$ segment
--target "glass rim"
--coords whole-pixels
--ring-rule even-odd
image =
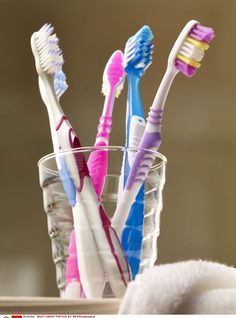
[[[114,146],[86,146],[84,147],[80,147],[71,149],[61,150],[55,153],[55,152],[50,153],[40,158],[37,164],[38,168],[42,167],[42,164],[47,161],[54,158],[59,155],[65,155],[77,152],[90,152],[93,150],[97,150],[101,149],[106,150],[120,150],[124,152],[126,150],[134,150],[136,151],[141,150],[148,151],[148,152],[153,154],[158,158],[162,161],[154,166],[156,167],[154,168],[160,168],[163,163],[165,164],[167,163],[167,159],[164,155],[157,151],[150,149],[141,148],[137,147]]]

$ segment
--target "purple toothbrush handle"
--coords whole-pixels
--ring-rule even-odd
[[[107,173],[108,158],[108,154],[107,150],[96,150],[91,153],[89,157],[88,164],[89,171],[94,187],[95,190],[98,196],[98,198],[100,198]],[[106,146],[108,145],[109,137],[111,130],[112,122],[112,118],[109,116],[101,116],[100,119],[98,127],[98,134],[97,132],[95,147],[98,146]]]
[[[146,178],[147,174],[153,163],[156,157],[150,152],[143,150],[144,149],[150,149],[157,150],[161,143],[161,135],[159,131],[153,132],[147,132],[145,128],[143,136],[140,143],[139,148],[141,148],[136,155],[127,180],[126,187],[127,190],[131,189],[131,188],[134,183],[138,183],[142,184]],[[161,126],[162,122],[162,115],[163,111],[154,109],[151,106],[149,116],[146,121],[153,126]]]

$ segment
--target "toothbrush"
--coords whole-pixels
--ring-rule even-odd
[[[100,119],[100,123],[98,127],[98,132],[95,144],[95,146],[107,146],[109,141],[109,135],[111,131],[112,114],[115,96],[118,97],[123,87],[125,75],[123,64],[123,53],[120,51],[115,51],[110,58],[105,68],[103,79],[103,84],[102,91],[106,96],[103,113]],[[88,166],[91,178],[96,192],[99,198],[100,198],[106,174],[107,174],[107,152],[103,151],[96,151],[91,154],[88,161]],[[77,271],[73,270],[76,259],[76,253],[71,253],[67,262],[68,265],[67,270],[69,279],[67,282],[66,297],[78,296],[80,290],[79,277]],[[75,247],[75,237],[72,232],[69,251],[74,251]],[[75,273],[72,280],[70,272]],[[76,284],[78,284],[78,289],[76,292]],[[57,83],[60,84],[60,77]],[[73,286],[70,287],[71,280]]]
[[[76,251],[76,243],[74,229],[71,234],[69,248],[68,250],[69,254],[66,263],[66,279],[65,298],[79,298],[83,295],[83,291],[80,279],[78,268],[77,258]],[[63,158],[61,158],[61,165],[60,176],[63,183],[64,189],[69,200],[71,206],[73,207],[74,202],[71,201],[71,198],[74,191],[74,185],[72,180],[67,169]],[[54,80],[54,90],[59,102],[61,97],[68,88],[66,81],[66,77],[61,68],[55,73]],[[59,151],[59,145],[58,140],[56,135],[56,131],[53,124],[53,119],[50,115],[49,117],[53,146],[55,152]],[[50,104],[49,104],[46,91],[43,82],[40,77],[38,77],[39,87],[40,93],[43,101],[47,108],[50,108]]]
[[[41,95],[48,112],[51,132],[54,151],[56,153],[61,149],[70,149],[71,147],[69,143],[65,144],[68,140],[67,133],[73,129],[68,122],[64,126],[64,133],[57,130],[57,123],[61,123],[62,119],[66,118],[59,104],[59,97],[56,92],[57,88],[56,87],[57,83],[55,80],[56,74],[61,71],[63,60],[58,44],[58,40],[55,35],[52,35],[53,29],[50,25],[46,24],[37,32],[32,35],[31,40],[31,46],[35,57],[36,67],[39,77],[39,86]],[[83,274],[86,277],[101,277],[100,281],[97,282],[96,286],[86,286],[86,292],[88,296],[101,297],[103,288],[103,268],[99,257],[96,251],[96,246],[91,232],[87,231],[89,245],[86,247],[91,249],[94,257],[93,261],[96,261],[96,270],[89,267],[87,267],[87,271]],[[74,209],[78,214],[80,213],[76,199],[76,186],[70,175],[65,158],[56,156],[56,159],[63,186],[74,214]],[[76,165],[72,160],[72,170],[77,177],[79,178]],[[88,222],[83,226],[89,229],[89,226]],[[81,238],[84,242],[85,237]],[[71,160],[75,159],[72,156]],[[85,217],[83,222],[86,222]]]
[[[78,298],[78,295],[83,296],[83,291],[80,279],[78,268],[76,269],[76,265],[78,266],[77,261],[76,252],[76,241],[74,233],[74,229],[71,235],[69,251],[69,255],[67,259],[66,274],[66,283],[65,298]],[[63,185],[64,183],[64,188],[70,203],[73,206],[75,200],[73,198],[73,189],[74,187],[64,160],[61,159],[60,163],[63,168],[60,172],[61,179],[64,180]],[[64,93],[68,86],[65,81],[66,79],[65,74],[60,70],[55,73],[54,82],[54,89],[58,98]],[[47,97],[45,94],[45,90],[41,80],[39,76],[39,81],[40,91],[44,102],[48,104]],[[57,139],[58,138],[52,137],[53,142],[55,151],[58,144]],[[56,134],[53,124],[51,124],[52,131],[52,135]],[[105,213],[103,217],[106,217]],[[50,115],[49,119],[52,117]]]
[[[109,137],[111,132],[112,126],[112,116],[115,99],[116,96],[118,98],[123,88],[125,79],[125,75],[123,63],[123,54],[119,49],[112,54],[107,63],[104,71],[103,76],[102,93],[106,96],[104,103],[103,111],[99,121],[98,130],[94,147],[104,146],[108,146],[109,142]],[[99,200],[101,200],[101,196],[105,180],[107,174],[108,158],[108,152],[103,150],[100,151],[96,150],[90,154],[88,161],[88,166],[90,175],[97,195]],[[105,220],[103,221],[110,223],[108,216],[104,214]]]
[[[84,297],[83,288],[80,279],[78,261],[77,263],[76,245],[75,230],[72,230],[68,251],[68,256],[66,262],[66,279],[65,298],[71,299],[72,298],[76,299]],[[61,69],[55,73],[54,82],[54,89],[59,101],[62,94],[67,90],[68,86],[66,82],[66,77]],[[71,197],[71,188],[73,190],[73,180],[71,179],[65,163],[63,162],[65,168],[60,171],[61,180],[64,180],[64,188],[67,196],[73,208],[73,204],[70,199]],[[63,171],[65,175],[63,175]]]
[[[115,211],[112,221],[113,226],[116,230],[117,234],[120,235],[123,229],[131,206],[154,161],[155,157],[151,150],[157,150],[161,143],[161,133],[162,116],[165,102],[172,82],[176,75],[180,72],[189,77],[195,75],[197,68],[199,68],[205,52],[209,48],[209,44],[214,37],[214,33],[213,29],[202,26],[197,20],[190,20],[185,26],[176,41],[169,55],[167,69],[153,102],[148,115],[146,127],[139,147],[141,148],[136,155],[126,183],[125,189]],[[150,149],[150,152],[146,152],[141,149]]]
[[[72,298],[78,299],[83,297],[84,295],[79,273],[79,268],[77,260],[75,230],[72,230],[68,251],[68,256],[66,262],[66,279],[65,298],[71,299]],[[62,70],[55,73],[54,82],[54,89],[59,101],[62,94],[67,90],[68,86],[66,82],[66,77]],[[65,169],[61,169],[60,175],[62,180],[64,180],[64,186],[65,191],[70,202],[71,194],[71,188],[73,190],[73,181],[70,177],[68,170],[67,171],[66,166],[64,163]],[[63,171],[65,174],[67,175],[63,175]],[[65,180],[67,180],[67,183],[65,183]],[[71,205],[73,208],[73,203]]]
[[[82,285],[86,296],[92,298],[102,296],[104,282],[103,277],[104,270],[107,273],[112,291],[116,297],[122,297],[130,277],[128,266],[118,239],[114,230],[109,223],[104,221],[105,212],[102,205],[97,201],[97,197],[90,178],[87,165],[83,154],[79,153],[73,153],[73,149],[81,147],[80,142],[75,132],[69,123],[61,108],[53,88],[53,79],[55,72],[62,68],[63,58],[58,45],[58,40],[56,36],[53,32],[51,25],[46,24],[38,31],[33,34],[31,38],[31,46],[35,59],[36,69],[45,87],[50,107],[47,108],[50,118],[51,116],[50,124],[53,123],[61,150],[72,150],[61,160],[59,160],[59,154],[56,158],[59,170],[65,166],[74,184],[74,191],[71,191],[70,201],[73,207],[73,215],[76,239],[76,248]]]
[[[99,121],[98,130],[94,147],[103,146],[108,146],[109,142],[109,136],[111,132],[112,126],[112,115],[115,99],[115,97],[118,97],[124,85],[125,75],[123,63],[123,53],[117,49],[112,55],[108,61],[104,71],[103,77],[103,81],[102,92],[106,96],[102,115]],[[88,166],[91,178],[93,182],[94,188],[97,194],[99,199],[101,195],[107,173],[108,157],[108,152],[103,150],[99,151],[98,150],[91,153],[88,162]]]
[[[124,54],[125,60],[125,71],[127,75],[128,83],[128,93],[126,119],[126,147],[138,147],[140,143],[146,124],[144,117],[140,93],[140,81],[146,70],[150,65],[152,61],[153,44],[152,43],[153,35],[150,27],[145,25],[133,36],[126,43]],[[142,242],[142,232],[144,213],[144,207],[143,203],[144,199],[144,185],[142,185],[136,197],[136,200],[132,206],[122,235],[122,246],[129,263],[133,280],[139,271],[140,259],[140,254]],[[122,180],[124,177],[124,186],[126,183],[127,177],[133,162],[134,154],[130,150],[127,155],[125,152],[124,165],[124,172],[122,175]]]

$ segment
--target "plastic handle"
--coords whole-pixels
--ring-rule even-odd
[[[132,116],[130,124],[129,139],[129,147],[139,147],[140,143],[141,140],[144,132],[145,126],[146,125],[145,121],[142,117],[138,116]],[[129,167],[131,167],[133,163],[136,152],[129,151],[128,154],[128,159]]]
[[[140,93],[140,77],[129,72],[127,75],[128,81],[128,93],[127,100],[126,123],[126,146],[131,147],[138,147],[143,133],[144,117],[141,100]],[[119,179],[118,198],[118,202],[119,202],[124,189],[132,162],[134,158],[134,153],[129,151],[128,153],[124,152],[123,160],[122,164],[121,175]]]
[[[155,96],[151,109],[163,111],[164,109],[165,104],[170,88],[175,77],[179,71],[176,69],[174,65],[170,64],[167,68],[160,85]]]
[[[147,123],[146,128],[141,141],[139,147],[145,149],[152,149],[157,150],[161,143],[161,136],[159,131],[155,130],[162,126],[162,116],[163,110],[157,110],[151,106],[149,113],[149,115],[147,119]],[[135,182],[140,184],[144,181],[146,177],[148,172],[152,165],[154,160],[154,155],[151,153],[144,150],[140,149],[136,155],[126,183],[126,189],[129,190]]]
[[[100,198],[103,188],[105,180],[105,178],[107,174],[108,156],[108,152],[105,150],[95,150],[90,154],[88,162],[88,166],[90,175],[92,179],[93,185],[98,197]],[[101,116],[99,125],[98,126],[98,132],[97,134],[95,146],[107,146],[109,141],[109,136],[111,131],[112,123],[112,118],[109,116]]]
[[[134,162],[130,170],[124,191],[119,201],[115,212],[112,219],[112,223],[116,230],[118,235],[120,236],[123,230],[126,221],[129,214],[130,209],[147,175],[149,170],[154,162],[155,155],[143,149],[158,149],[161,143],[161,137],[159,132],[149,132],[145,131],[140,144],[140,148],[137,153],[135,157]]]
[[[144,186],[142,186],[138,194],[134,203],[129,212],[127,208],[127,218],[124,229],[121,237],[122,245],[125,254],[129,263],[133,279],[134,279],[139,270],[140,262],[140,254],[142,243],[142,230],[144,214],[144,206],[143,202],[144,198]],[[139,86],[140,82],[140,78],[128,74],[129,81],[128,92],[127,111],[126,134],[126,142],[128,147],[139,147],[140,142],[146,125],[143,114],[142,105],[140,95],[140,90]],[[124,184],[126,183],[129,172],[135,158],[136,152],[131,150],[125,154],[122,167],[122,171],[125,170],[124,179]],[[121,195],[119,192],[118,203],[120,200]]]
[[[129,190],[132,188],[133,183],[138,183],[142,184],[144,181],[146,177],[148,172],[152,165],[155,157],[154,154],[148,152],[144,150],[140,149],[136,155],[135,158],[133,165],[131,168],[127,181],[126,185],[126,189]],[[151,133],[146,132],[144,135],[140,144],[140,148],[149,149],[155,149],[159,147],[161,143],[161,137],[159,132],[155,132]]]
[[[78,214],[83,210],[83,214],[87,216],[89,226],[93,234],[97,251],[100,257],[104,271],[107,273],[112,290],[116,297],[122,297],[125,291],[127,283],[130,281],[130,275],[128,265],[124,255],[118,238],[114,230],[111,226],[110,220],[107,217],[103,208],[97,200],[96,196],[89,178],[84,178],[84,186],[78,198]],[[75,227],[76,235],[79,230],[79,223],[81,227],[81,223],[77,222],[77,227]],[[80,252],[76,239],[77,255]],[[84,285],[84,281],[82,281],[82,285],[87,296]],[[78,255],[78,263],[80,268],[80,261]],[[75,221],[79,216],[74,215]],[[96,266],[96,263],[90,259],[91,262]],[[81,278],[83,274],[80,269]]]
[[[78,197],[80,196],[77,192],[77,203],[73,209],[73,215],[75,231],[76,241],[76,245],[77,259],[79,268],[80,278],[83,288],[85,294],[87,298],[98,298],[102,297],[104,284],[104,278],[103,276],[104,272],[103,267],[99,253],[93,233],[90,226],[86,211],[87,210],[85,206],[88,205],[88,202],[84,202]]]
[[[133,280],[139,271],[141,251],[142,241],[142,230],[144,218],[144,186],[142,186],[131,208],[123,231],[121,240],[123,249],[129,263]],[[130,123],[129,136],[129,147],[139,147],[140,142],[145,128],[146,122],[142,117],[138,116],[132,116]],[[127,181],[127,176],[130,170],[130,168],[133,164],[136,152],[129,150],[127,156],[128,160],[126,160],[126,173],[125,177]]]
[[[128,216],[125,225],[125,227],[122,233],[121,239],[122,245],[124,252],[129,264],[132,275],[133,280],[138,273],[140,265],[140,261],[142,245],[143,234],[144,212],[144,185],[142,185],[136,197],[135,201],[132,205]]]

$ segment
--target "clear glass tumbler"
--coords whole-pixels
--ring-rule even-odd
[[[66,286],[66,263],[68,256],[68,250],[71,234],[74,228],[73,217],[73,212],[66,195],[58,168],[58,164],[61,158],[67,159],[67,156],[83,154],[87,162],[91,152],[102,151],[107,152],[108,161],[107,173],[101,197],[101,202],[110,220],[111,220],[116,208],[118,198],[122,191],[121,180],[123,180],[123,175],[121,176],[124,156],[130,156],[133,158],[138,151],[138,148],[128,148],[116,146],[111,146],[107,147],[86,147],[74,149],[73,151],[63,151],[57,154],[52,153],[40,159],[38,164],[40,184],[43,194],[44,209],[47,215],[48,231],[52,247],[52,255],[56,270],[56,279],[61,298],[63,297]],[[141,200],[136,198],[135,204],[139,205],[137,212],[141,208],[142,212],[139,216],[135,222],[133,221],[135,217],[130,218],[133,206],[127,220],[126,227],[122,237],[119,238],[122,244],[124,254],[129,264],[131,280],[137,273],[141,273],[146,268],[154,266],[157,256],[157,240],[160,230],[160,213],[162,209],[162,192],[165,181],[165,172],[167,160],[164,155],[154,151],[148,150],[143,151],[150,153],[154,160],[153,164],[143,184],[143,196]],[[102,297],[115,297],[108,283],[106,285]],[[86,235],[88,229],[85,225],[81,227],[81,236]],[[100,235],[101,230],[93,224],[92,226],[94,233]],[[100,249],[98,254],[102,257],[106,257],[106,252]],[[108,280],[106,270],[104,270],[104,281]],[[95,284],[100,280],[95,278],[90,284]],[[90,253],[91,260],[93,260],[92,250],[84,256]],[[91,196],[88,203],[91,204]],[[92,266],[96,266],[95,262]]]

